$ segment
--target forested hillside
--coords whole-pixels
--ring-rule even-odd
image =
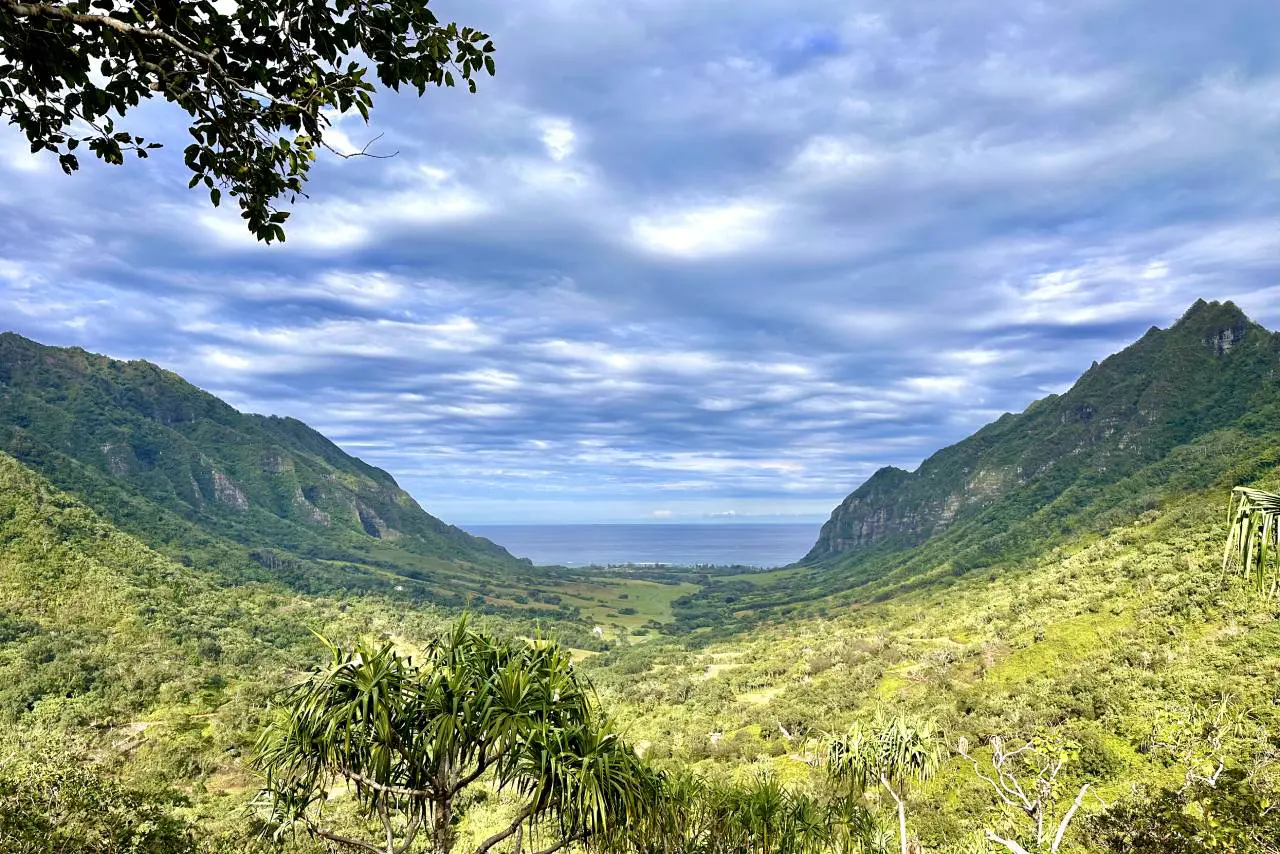
[[[238,851],[255,838],[256,827],[244,807],[260,783],[243,762],[266,719],[270,698],[324,656],[316,632],[344,644],[363,638],[412,644],[437,632],[453,615],[427,606],[405,609],[384,598],[362,596],[339,598],[300,594],[275,581],[227,587],[218,573],[181,566],[121,531],[8,456],[0,452],[0,737],[0,851],[74,852],[185,851],[199,838],[214,850]],[[491,624],[505,635],[537,633],[536,624],[508,621]],[[46,821],[51,848],[20,847],[39,837]],[[118,835],[113,848],[100,836]]]
[[[1059,819],[1081,784],[1090,784],[1070,851],[1265,851],[1234,838],[1252,826],[1260,838],[1279,830],[1265,805],[1280,795],[1280,693],[1280,605],[1221,568],[1226,491],[1207,489],[1182,496],[1100,536],[1087,532],[1037,554],[990,569],[932,579],[932,583],[873,602],[826,609],[826,616],[767,621],[750,632],[691,648],[679,642],[655,643],[594,658],[590,669],[608,705],[623,713],[634,737],[656,753],[707,768],[771,769],[791,781],[807,780],[815,742],[885,709],[936,719],[954,750],[961,736],[980,748],[983,769],[991,775],[991,738],[1010,744],[1058,745],[1069,755],[1053,798]],[[1026,839],[1025,815],[1003,808],[966,759],[954,755],[911,802],[926,851],[989,850],[972,841],[988,829]],[[1193,843],[1156,842],[1155,827],[1181,822]],[[1230,771],[1230,785],[1204,786],[1220,763]],[[1280,486],[1280,472],[1271,462],[1261,483]]]
[[[1280,356],[1280,339],[1248,319],[1233,303],[1206,303],[1201,299],[1168,331],[1153,327],[1140,341],[1086,371],[1067,392],[1034,402],[1022,415],[1007,414],[963,441],[934,454],[911,473],[886,468],[849,496],[833,513],[804,563],[851,559],[882,544],[914,546],[1005,501],[1033,509],[1052,502],[1074,486],[1096,488],[1124,479],[1185,443],[1246,418],[1256,427],[1275,401],[1275,367]],[[974,560],[1001,553],[998,543]],[[999,517],[987,517],[991,529]]]
[[[1280,337],[1251,322],[1234,304],[1200,301],[1167,331],[1153,328],[1134,344],[1088,369],[1066,393],[1035,401],[1021,414],[1006,414],[963,441],[935,453],[912,472],[891,468],[879,470],[834,510],[812,551],[798,564],[804,569],[777,575],[778,584],[755,578],[721,580],[677,605],[682,627],[720,626],[741,618],[806,613],[889,597],[898,592],[975,573],[1003,571],[1075,537],[1102,534],[1167,501],[1210,486],[1225,490],[1259,476],[1280,458]]]
[[[462,605],[474,598],[509,591],[532,567],[492,542],[472,536],[427,514],[388,474],[345,453],[320,434],[294,419],[245,415],[171,373],[147,362],[121,362],[79,350],[46,347],[10,333],[0,335],[0,448],[75,495],[111,521],[186,566],[215,567],[229,581],[278,579],[304,591],[359,590]]]

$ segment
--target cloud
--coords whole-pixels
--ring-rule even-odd
[[[114,169],[90,163],[73,179],[0,128],[0,324],[40,340],[163,363],[242,408],[298,416],[399,478],[431,511],[457,522],[823,515],[880,465],[909,466],[995,417],[1069,385],[1088,364],[1180,314],[1196,297],[1234,299],[1263,322],[1280,325],[1280,60],[1268,35],[1280,28],[1280,8],[1268,3],[956,3],[811,0],[624,4],[483,0],[437,11],[494,33],[499,74],[477,93],[379,94],[370,127],[352,115],[334,116],[339,151],[374,150],[388,159],[321,160],[283,246],[263,247],[248,237],[232,205],[215,211],[187,187],[179,154],[186,131],[167,104],[145,105],[131,127],[170,144],[149,161]]]
[[[547,156],[556,161],[561,161],[572,155],[575,148],[576,134],[571,123],[565,119],[551,118],[542,118],[537,124],[541,140],[546,150]]]
[[[631,224],[632,237],[643,250],[692,260],[747,251],[767,241],[770,227],[775,217],[775,210],[766,203],[743,201],[729,201],[719,204],[703,205],[656,215],[635,217]]]

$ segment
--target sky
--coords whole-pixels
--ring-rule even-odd
[[[817,520],[881,465],[909,467],[1005,412],[1067,387],[1093,361],[1178,318],[1196,298],[1232,299],[1261,323],[1280,328],[1280,5],[1271,0],[1074,0],[874,0],[436,0],[436,14],[492,33],[499,73],[472,96],[459,89],[377,97],[370,125],[339,115],[331,142],[395,157],[321,161],[283,246],[255,244],[230,205],[215,211],[186,184],[183,117],[164,103],[143,105],[125,126],[170,145],[149,160],[64,176],[51,156],[32,156],[14,129],[0,126],[0,326],[43,342],[157,362],[246,411],[296,416],[396,477],[430,512],[456,524],[622,521]]]

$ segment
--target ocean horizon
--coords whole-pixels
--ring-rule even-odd
[[[714,523],[697,522],[693,523],[627,523],[472,525],[464,526],[468,532],[494,541],[518,557],[528,558],[538,565],[582,566],[639,564],[744,566],[767,568],[789,565],[803,557],[816,541],[821,526],[819,522],[799,523]]]

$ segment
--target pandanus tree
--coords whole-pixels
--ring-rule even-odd
[[[1280,542],[1280,494],[1244,487],[1238,487],[1233,490],[1229,504],[1229,531],[1223,559],[1223,571],[1227,572],[1233,566],[1261,592],[1269,596],[1274,595],[1280,585],[1280,563],[1277,554],[1277,546]]]
[[[832,779],[854,793],[864,792],[877,786],[887,794],[896,807],[900,854],[908,854],[910,844],[906,816],[906,804],[911,784],[925,782],[935,774],[948,754],[938,727],[930,720],[917,721],[902,717],[881,716],[871,725],[857,724],[845,735],[831,741],[828,750],[828,770]]]
[[[784,787],[768,773],[741,784],[719,784],[691,774],[674,774],[663,778],[661,818],[642,833],[648,850],[670,854],[816,854],[823,852],[862,854],[873,826],[865,808],[854,799],[841,796],[832,798]]]
[[[406,854],[425,835],[436,854],[449,854],[455,846],[454,824],[461,796],[470,786],[485,783],[517,800],[512,820],[473,849],[482,854],[517,834],[551,841],[544,854],[587,839],[602,850],[619,850],[629,844],[626,828],[643,824],[656,799],[657,779],[611,727],[598,708],[588,685],[575,673],[569,654],[551,641],[504,641],[472,630],[464,619],[428,645],[418,663],[390,646],[358,646],[350,652],[330,644],[331,662],[284,693],[276,718],[259,739],[254,762],[267,778],[263,794],[280,835],[297,829],[346,849],[381,854]],[[336,828],[330,821],[335,791],[350,791],[366,833]]]

